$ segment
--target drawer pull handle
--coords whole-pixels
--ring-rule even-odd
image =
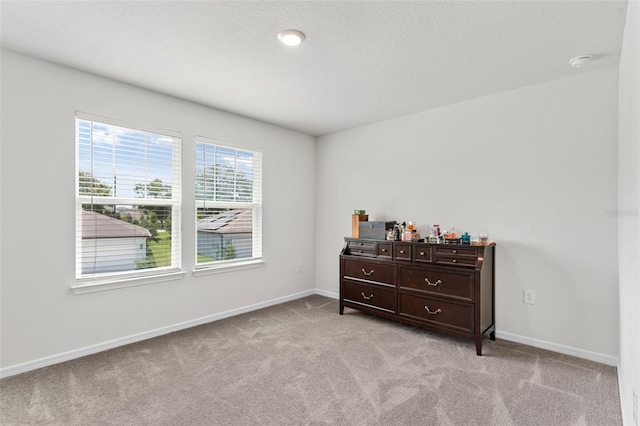
[[[428,306],[425,305],[424,307],[427,312],[428,313],[432,315],[437,315],[437,314],[442,312],[441,308],[434,311],[431,311]]]
[[[364,244],[361,242],[358,243],[359,246],[363,246]]]
[[[452,249],[453,254],[456,254],[457,252],[458,251],[454,249],[453,251]]]
[[[370,272],[367,272],[363,267],[362,270],[363,274],[367,276],[371,276],[374,272],[373,268]]]
[[[363,250],[358,250],[359,253],[363,253]]]
[[[365,300],[371,300],[374,296],[373,292],[370,296],[366,296],[364,292],[361,293],[361,294]]]
[[[425,252],[423,251],[422,250],[419,254],[421,255],[419,256],[425,256]]]
[[[382,252],[386,252],[388,250],[384,248],[381,249]]]
[[[404,254],[407,252],[404,250],[400,250],[399,252],[400,254]]]
[[[436,287],[443,283],[442,282],[442,281],[438,279],[435,283],[431,283],[429,279],[427,278],[425,278],[425,282],[430,286],[432,286]]]
[[[453,263],[457,263],[459,261],[457,259],[453,259],[452,261]]]

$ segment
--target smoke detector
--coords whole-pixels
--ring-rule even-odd
[[[592,55],[584,55],[577,57],[573,58],[569,61],[570,65],[574,68],[581,68],[589,64],[592,59]]]

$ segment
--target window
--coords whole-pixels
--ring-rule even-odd
[[[258,152],[223,146],[205,138],[196,138],[196,172],[195,187],[196,209],[196,268],[208,268],[249,262],[262,259],[262,175],[261,164],[262,154]]]
[[[179,271],[181,266],[180,236],[181,192],[180,181],[181,139],[175,135],[120,126],[113,123],[100,122],[77,114],[76,119],[77,168],[76,175],[76,280],[90,285],[92,281],[128,279]]]

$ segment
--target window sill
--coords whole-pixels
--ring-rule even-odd
[[[171,281],[183,279],[186,274],[184,271],[179,271],[175,272],[172,272],[150,276],[128,278],[124,279],[118,279],[114,278],[108,279],[87,281],[83,283],[79,282],[70,287],[74,294],[82,294],[91,293],[116,289]]]
[[[223,265],[215,265],[198,268],[192,272],[194,276],[201,276],[243,270],[256,268],[263,267],[266,262],[261,259],[257,260],[251,260],[249,261]]]

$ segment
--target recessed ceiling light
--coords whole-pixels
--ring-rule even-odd
[[[592,59],[592,55],[584,55],[577,57],[573,58],[569,61],[570,65],[574,68],[581,68],[589,64]]]
[[[289,30],[284,30],[278,33],[277,37],[279,41],[283,44],[287,46],[294,47],[300,45],[305,39],[305,34],[297,30],[291,29],[287,29]]]

